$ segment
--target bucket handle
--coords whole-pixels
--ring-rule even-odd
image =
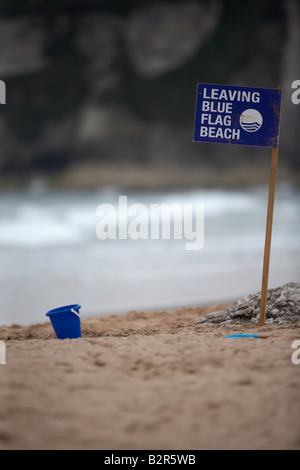
[[[79,312],[78,314],[73,308],[72,309],[71,307],[71,312],[78,316],[80,318]]]

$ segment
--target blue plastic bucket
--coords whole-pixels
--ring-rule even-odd
[[[50,319],[54,330],[58,339],[73,338],[77,338],[81,337],[81,329],[79,311],[81,305],[77,304],[69,305],[53,309],[47,312],[46,314]]]

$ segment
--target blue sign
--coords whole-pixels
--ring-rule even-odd
[[[194,142],[224,143],[270,147],[278,147],[282,89],[272,89],[248,87],[241,87],[225,85],[201,84],[197,84],[197,91],[194,128]]]

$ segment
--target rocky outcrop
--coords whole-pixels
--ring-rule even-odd
[[[293,283],[291,282],[279,287],[268,289],[266,313],[266,323],[272,323],[280,325],[294,324],[300,322],[300,283]],[[231,305],[225,311],[207,314],[196,322],[197,326],[205,323],[224,324],[247,323],[258,324],[259,320],[259,316],[261,293],[258,293],[250,295],[242,299]]]
[[[249,161],[248,149],[237,146],[209,146],[193,144],[192,137],[196,84],[198,81],[251,86],[273,87],[282,83],[285,87],[281,137],[282,169],[299,166],[298,145],[298,127],[300,107],[291,104],[289,88],[292,81],[299,78],[299,4],[295,0],[243,3],[237,9],[231,0],[200,0],[151,2],[128,2],[118,7],[109,4],[89,9],[82,1],[76,2],[77,7],[68,9],[69,2],[61,2],[61,9],[47,10],[47,6],[38,1],[40,8],[35,9],[25,0],[21,4],[27,6],[19,14],[16,8],[12,14],[2,15],[0,22],[0,78],[6,82],[6,105],[0,107],[0,135],[1,139],[0,174],[4,180],[8,175],[34,173],[49,175],[70,169],[79,163],[88,166],[91,162],[100,164],[126,162],[153,165],[191,167],[212,168],[223,165],[224,160],[233,167]],[[251,153],[251,162],[256,165],[264,154],[260,148]]]

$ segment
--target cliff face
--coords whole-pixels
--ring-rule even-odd
[[[0,9],[0,78],[6,82],[7,104],[0,107],[0,134],[1,138],[0,171],[3,179],[10,175],[31,173],[54,174],[78,164],[131,162],[146,165],[220,165],[224,154],[230,156],[230,164],[248,158],[248,151],[220,146],[200,146],[192,143],[196,82],[207,82],[251,86],[274,87],[279,83],[285,86],[281,139],[281,152],[284,156],[284,165],[299,170],[300,163],[295,151],[299,116],[299,109],[291,103],[290,82],[300,78],[299,61],[299,2],[295,0],[262,2],[225,0],[197,1],[146,1],[112,2],[100,1],[52,2],[51,6],[40,0],[32,8],[30,0],[22,0],[17,8],[6,2]]]

